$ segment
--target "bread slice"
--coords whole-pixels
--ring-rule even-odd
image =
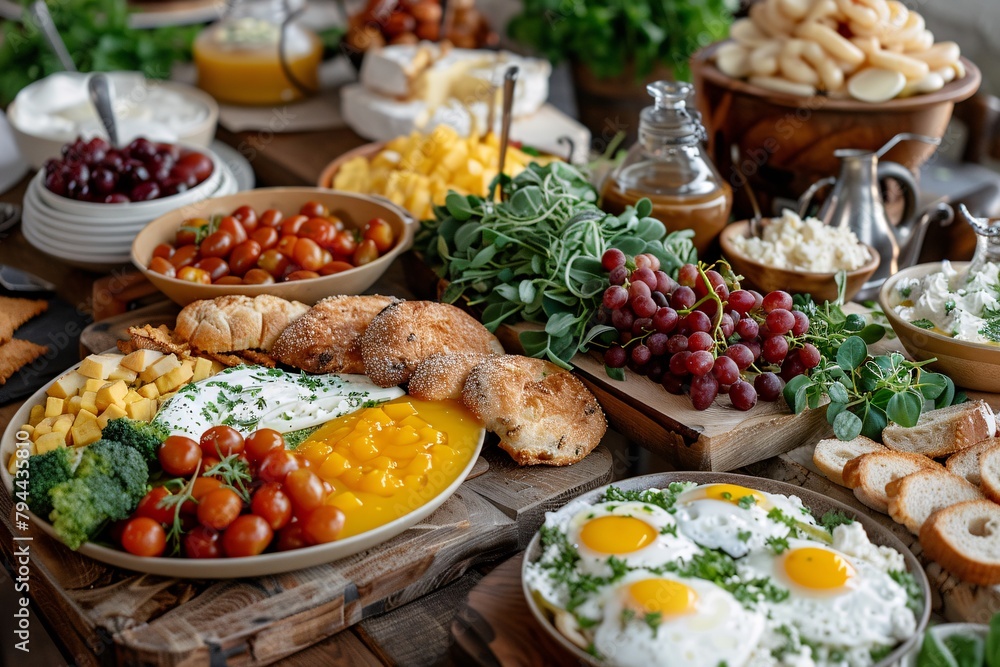
[[[903,525],[911,532],[918,535],[922,525],[935,511],[966,501],[983,499],[983,494],[979,489],[961,477],[943,469],[929,468],[889,482],[885,488],[889,497],[888,512],[894,521]]]
[[[981,487],[986,497],[995,502],[1000,504],[1000,448],[993,448],[982,454],[980,458],[980,467]]]
[[[813,462],[820,471],[830,480],[841,486],[846,486],[843,477],[843,469],[847,462],[864,454],[887,450],[884,446],[864,436],[859,436],[851,441],[843,441],[835,438],[821,440],[816,444],[813,455]]]
[[[992,409],[985,401],[979,400],[951,406],[923,413],[914,427],[907,428],[896,425],[891,425],[884,429],[882,435],[884,444],[893,450],[922,454],[933,458],[945,456],[969,447],[996,434],[996,418]]]
[[[920,531],[919,540],[926,555],[963,581],[981,585],[1000,585],[1000,505],[987,500],[975,500],[957,504],[934,513],[924,524]]]
[[[948,470],[964,478],[974,485],[979,486],[981,481],[980,468],[980,458],[986,452],[995,449],[1000,449],[1000,438],[991,437],[953,454],[947,459],[946,464]]]
[[[416,368],[410,378],[407,390],[410,395],[421,400],[438,401],[449,399],[461,400],[464,386],[467,378],[472,369],[490,355],[479,353],[458,353],[454,354],[435,354],[421,362]]]
[[[191,347],[204,352],[215,353],[237,352],[246,349],[258,349],[267,353],[283,330],[309,310],[309,306],[295,301],[289,301],[266,293],[255,297],[233,294],[206,300],[195,301],[184,307],[178,315],[175,332],[178,338],[189,343]]]
[[[883,452],[876,452],[865,454],[850,461],[844,467],[843,476],[846,486],[853,489],[858,500],[869,507],[883,513],[888,513],[889,498],[886,488],[890,482],[927,468],[944,470],[943,466],[924,456],[887,450]]]

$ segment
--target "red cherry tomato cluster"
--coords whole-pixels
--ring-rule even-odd
[[[322,503],[333,488],[309,469],[307,460],[287,450],[282,434],[270,429],[260,429],[245,438],[230,426],[215,426],[204,432],[199,441],[176,435],[165,439],[158,452],[159,461],[166,474],[189,479],[184,491],[174,491],[162,486],[151,489],[141,501],[132,516],[112,531],[123,549],[135,555],[153,557],[164,555],[167,547],[168,532],[174,524],[177,503],[182,527],[181,552],[187,558],[253,557],[269,549],[282,551],[335,541],[343,530],[344,514],[340,509]],[[253,477],[248,487],[249,504],[235,488],[226,485],[220,477],[200,475],[191,481],[190,477],[197,471],[206,472],[226,457],[236,457],[246,463]],[[186,493],[173,504],[167,499],[177,493]]]
[[[311,201],[303,205],[297,214],[286,218],[276,209],[265,210],[259,215],[251,206],[241,206],[225,217],[187,219],[178,229],[174,244],[162,243],[154,249],[148,269],[167,276],[202,284],[261,284],[315,278],[340,272],[375,261],[395,245],[396,240],[391,224],[380,218],[372,218],[360,230],[347,227],[344,222],[320,203]]]

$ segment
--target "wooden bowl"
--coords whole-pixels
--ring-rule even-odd
[[[733,241],[736,237],[749,237],[749,221],[733,222],[725,228],[720,236],[724,257],[728,260],[736,273],[742,275],[748,283],[765,293],[776,290],[783,290],[790,293],[810,294],[817,301],[834,301],[838,295],[834,272],[820,273],[777,268],[750,258],[738,251]],[[869,262],[860,268],[847,273],[845,301],[851,300],[862,288],[879,266],[880,260],[879,254],[870,246],[865,245],[871,258]]]
[[[370,160],[386,147],[387,142],[371,142],[358,147],[344,153],[326,165],[322,171],[317,181],[317,187],[329,189],[333,187],[333,181],[336,175],[344,164],[358,157],[363,157]]]
[[[912,132],[937,138],[943,136],[956,103],[972,96],[980,86],[981,73],[973,63],[962,57],[967,74],[935,92],[873,104],[850,99],[835,99],[820,95],[807,98],[773,91],[727,76],[717,69],[711,59],[724,41],[698,50],[691,58],[691,68],[699,106],[707,132],[710,154],[723,177],[737,190],[747,179],[760,199],[762,210],[770,211],[776,197],[796,199],[816,180],[839,173],[839,161],[833,154],[836,149],[851,148],[875,151],[900,132]],[[906,140],[893,148],[884,158],[903,164],[914,172],[936,151],[936,146]],[[746,197],[736,195],[734,204],[737,217],[750,217]],[[731,150],[733,144],[739,148],[739,163],[734,165]]]
[[[145,227],[132,244],[131,260],[156,287],[178,304],[185,305],[195,300],[208,299],[227,294],[257,295],[265,293],[310,304],[331,295],[360,294],[370,287],[386,270],[396,257],[412,245],[416,221],[401,209],[390,203],[363,195],[305,187],[259,189],[206,200],[179,209],[158,218]],[[148,269],[153,250],[159,243],[172,243],[178,228],[184,220],[195,217],[209,217],[216,214],[227,214],[241,205],[248,205],[259,212],[271,208],[280,209],[286,216],[296,212],[307,201],[316,201],[325,205],[348,225],[359,227],[372,218],[381,217],[391,225],[397,240],[394,247],[373,262],[338,273],[311,279],[262,285],[204,285],[168,277]]]
[[[1000,392],[1000,345],[956,340],[952,337],[916,326],[900,317],[895,311],[895,306],[899,305],[903,298],[895,288],[901,280],[921,278],[940,270],[941,264],[936,262],[913,266],[898,272],[885,281],[879,293],[879,305],[906,351],[917,361],[936,359],[930,366],[933,370],[949,375],[957,385],[963,388],[991,392]],[[953,262],[951,266],[960,271],[968,267],[969,262]]]

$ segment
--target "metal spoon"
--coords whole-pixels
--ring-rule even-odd
[[[512,110],[514,98],[514,90],[519,70],[518,66],[512,66],[505,72],[503,88],[503,106],[501,122],[500,150],[498,168],[498,174],[501,178],[504,173],[506,156],[509,143],[510,126],[512,117]],[[505,199],[504,189],[498,177],[501,200]]]
[[[44,0],[37,0],[29,6],[29,12],[32,20],[41,31],[60,62],[64,70],[70,72],[76,72],[77,68],[57,29],[47,6]]]
[[[744,176],[743,181],[743,187],[754,213],[754,217],[750,221],[749,226],[751,237],[759,237],[761,233],[760,225],[763,217],[758,201],[748,179]],[[740,156],[739,147],[735,144],[731,144],[731,159],[734,165],[738,165]]]
[[[112,84],[107,76],[99,72],[90,76],[88,83],[90,98],[96,109],[97,113],[107,132],[112,147],[119,147],[118,134],[112,104]]]
[[[21,207],[15,204],[7,203],[0,203],[0,232],[5,232],[19,221],[21,216]]]

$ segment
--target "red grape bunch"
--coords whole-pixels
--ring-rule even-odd
[[[617,334],[603,356],[610,370],[626,367],[661,384],[672,394],[688,393],[695,409],[706,410],[720,393],[727,393],[735,409],[750,410],[758,400],[775,401],[780,397],[785,382],[820,364],[820,353],[815,346],[800,339],[809,329],[809,318],[793,308],[792,296],[782,290],[763,295],[753,290],[745,290],[711,266],[686,264],[679,268],[676,281],[661,269],[657,257],[643,253],[630,260],[620,249],[609,249],[602,257],[602,265],[609,273],[610,286],[605,290],[599,320],[610,324]]]

